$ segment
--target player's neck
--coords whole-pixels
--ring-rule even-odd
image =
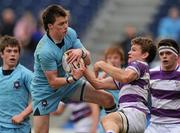
[[[161,66],[163,71],[172,71],[176,70],[177,66],[178,66],[178,64],[174,64],[171,66],[162,66],[164,65]]]
[[[3,65],[2,69],[5,70],[14,70],[15,68],[15,66],[13,66]]]
[[[60,43],[62,42],[63,38],[64,37],[60,37],[55,34],[54,35],[51,31],[50,33],[47,33],[50,38],[51,40],[52,38],[52,40],[55,44]]]

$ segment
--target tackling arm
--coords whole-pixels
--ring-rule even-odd
[[[85,78],[89,81],[94,88],[99,89],[117,89],[116,85],[114,84],[113,79],[114,78],[110,77],[104,79],[100,79],[96,78],[94,72],[93,72],[88,69],[87,68],[84,72],[84,74]]]
[[[126,70],[119,68],[113,66],[109,64],[104,62],[105,61],[100,61],[96,63],[94,69],[95,67],[95,70],[96,74],[99,69],[100,69],[107,73],[114,79],[122,83],[128,83],[135,80],[136,78],[137,80],[138,75],[134,70],[130,69],[126,69]]]

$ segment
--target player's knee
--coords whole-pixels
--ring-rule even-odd
[[[113,96],[109,94],[108,93],[106,97],[102,97],[104,98],[103,101],[105,106],[103,107],[111,107],[115,104]]]
[[[109,125],[109,122],[112,122],[108,120],[110,119],[108,115],[106,115],[106,116],[102,118],[101,123],[104,128],[108,123]]]
[[[122,127],[121,123],[122,124],[120,120],[118,114],[117,116],[117,112],[112,112],[114,113],[111,113],[102,118],[101,123],[104,129],[107,127],[110,127],[107,125],[112,125],[110,126],[114,128],[112,129],[116,129],[114,130],[118,132],[121,130]]]

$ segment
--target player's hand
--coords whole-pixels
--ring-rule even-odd
[[[12,119],[11,119],[13,124],[22,124],[20,123],[24,121],[24,117],[20,114],[13,116]]]
[[[78,80],[79,79],[82,77],[84,72],[86,68],[85,69],[85,65],[83,61],[80,61],[78,67],[73,66],[75,65],[70,65],[71,67],[72,74],[74,78]]]
[[[79,62],[82,56],[82,50],[80,49],[71,49],[67,51],[68,56],[67,61],[68,64],[70,64],[74,62],[75,61]]]
[[[104,61],[99,61],[95,63],[94,66],[94,70],[96,78],[98,78],[98,74],[101,68],[101,63],[104,63]]]

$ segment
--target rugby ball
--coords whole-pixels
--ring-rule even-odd
[[[62,65],[63,69],[68,73],[71,73],[71,69],[72,67],[77,68],[81,67],[80,66],[79,62],[75,61],[71,64],[68,64],[67,62],[68,54],[65,52],[62,58]],[[83,60],[81,57],[80,62],[83,62]],[[71,66],[72,65],[74,66]]]

